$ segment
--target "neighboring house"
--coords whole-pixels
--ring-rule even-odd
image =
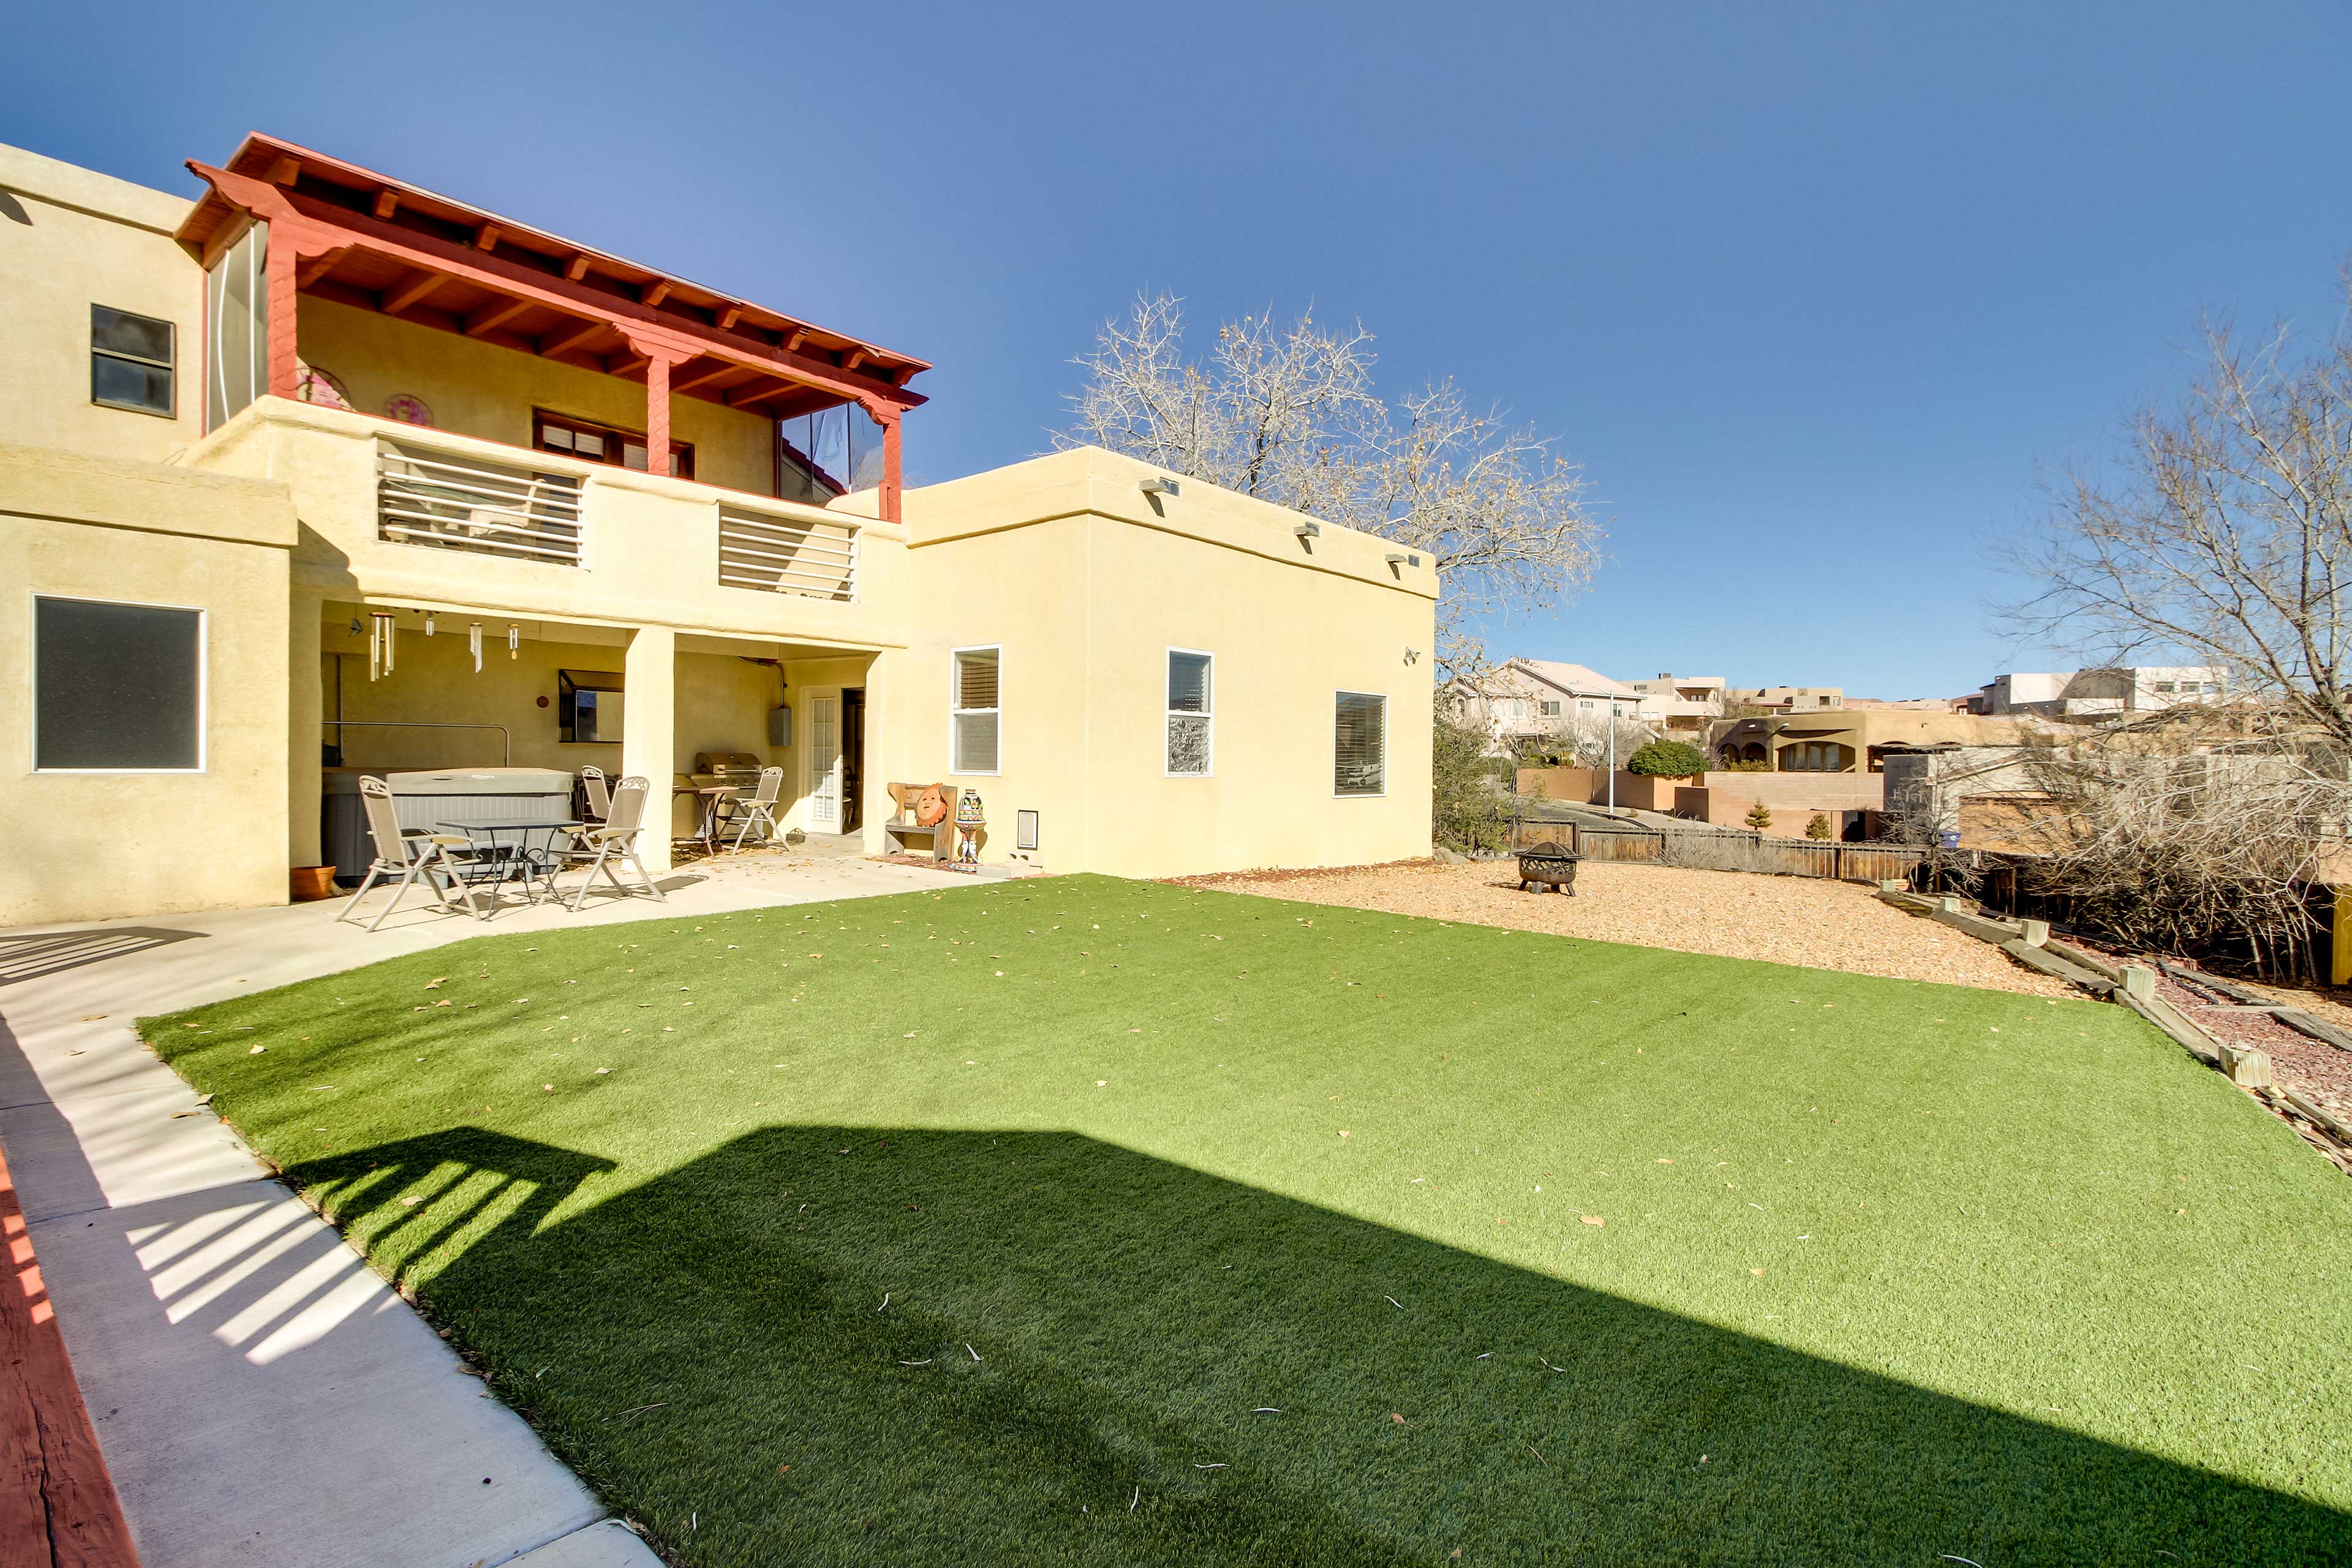
[[[1714,721],[1725,716],[1726,683],[1722,677],[1678,677],[1664,672],[1653,679],[1634,680],[1624,684],[1642,695],[1642,705],[1636,715],[1642,721],[1659,725],[1669,738],[1694,739],[1703,746],[1705,734]]]
[[[1308,551],[1295,513],[1094,448],[1065,452],[947,483],[904,489],[900,440],[925,362],[283,142],[250,136],[190,201],[12,149],[0,149],[11,308],[0,320],[0,646],[31,651],[0,679],[0,772],[11,793],[0,845],[0,925],[284,902],[289,868],[322,862],[322,819],[360,773],[499,764],[642,774],[654,785],[647,860],[667,865],[675,783],[709,752],[782,767],[787,824],[880,851],[889,783],[942,781],[980,793],[989,821],[982,858],[1137,876],[1394,859],[1428,853],[1433,569],[1328,521]]]
[[[1941,742],[1985,745],[2014,744],[2020,734],[2016,720],[1990,719],[1941,710],[1872,706],[1807,713],[1803,711],[1726,721],[1714,727],[1713,750],[1723,765],[1763,766],[1776,773],[1878,773],[1886,748]]]
[[[1795,688],[1782,686],[1749,689],[1731,689],[1725,693],[1724,700],[1733,708],[1777,709],[1793,712],[1842,708],[1845,703],[1843,689],[1839,688]]]
[[[1456,681],[1450,695],[1458,720],[1488,731],[1491,754],[1508,754],[1521,743],[1550,738],[1565,730],[1588,729],[1597,734],[1612,717],[1637,720],[1643,696],[1630,685],[1614,680],[1581,665],[1514,657],[1473,681]]]
[[[2227,700],[2226,680],[2220,671],[2207,667],[2111,667],[2074,671],[2002,674],[1968,700],[1969,712],[1990,716],[2025,715],[2059,721],[2091,721],[2161,710],[2185,703],[2209,703]]]

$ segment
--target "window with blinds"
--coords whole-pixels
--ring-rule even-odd
[[[1335,739],[1335,795],[1340,796],[1378,796],[1385,794],[1386,698],[1381,695],[1341,691],[1336,694]]]
[[[1213,768],[1213,656],[1204,652],[1171,648],[1168,652],[1165,770],[1168,776],[1209,776]]]
[[[992,774],[1000,772],[1000,680],[1001,647],[960,648],[953,652],[951,700],[952,715],[952,773],[960,774]]]

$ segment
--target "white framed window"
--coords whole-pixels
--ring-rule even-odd
[[[1171,777],[1204,777],[1212,774],[1213,753],[1213,655],[1204,651],[1171,647],[1167,649],[1167,689],[1165,728],[1165,775]]]
[[[1335,797],[1385,795],[1386,696],[1341,690],[1335,693]]]
[[[1001,646],[954,648],[951,655],[951,773],[993,775],[1001,772],[1000,693]]]
[[[206,614],[203,609],[36,595],[32,603],[33,769],[46,773],[202,773],[205,768],[206,671]]]
[[[1545,718],[1560,718],[1562,706],[1559,700],[1542,700],[1540,705],[1540,715]]]

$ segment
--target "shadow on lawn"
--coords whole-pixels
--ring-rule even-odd
[[[549,1213],[606,1161],[465,1128],[292,1169],[385,1268],[415,1276],[423,1299],[564,1456],[687,1562],[1368,1563],[2218,1563],[2323,1562],[2352,1546],[2346,1514],[1719,1330],[1075,1135],[782,1128],[745,1134],[687,1166],[549,1225]],[[465,1220],[502,1201],[512,1211],[466,1243]]]

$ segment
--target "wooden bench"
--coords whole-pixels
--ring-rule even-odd
[[[891,784],[886,786],[898,809],[881,825],[885,837],[894,852],[912,853],[905,842],[908,836],[928,836],[931,860],[943,863],[953,858],[955,791],[947,784]],[[924,794],[936,790],[946,805],[947,813],[938,824],[927,826],[915,821],[916,804]]]

